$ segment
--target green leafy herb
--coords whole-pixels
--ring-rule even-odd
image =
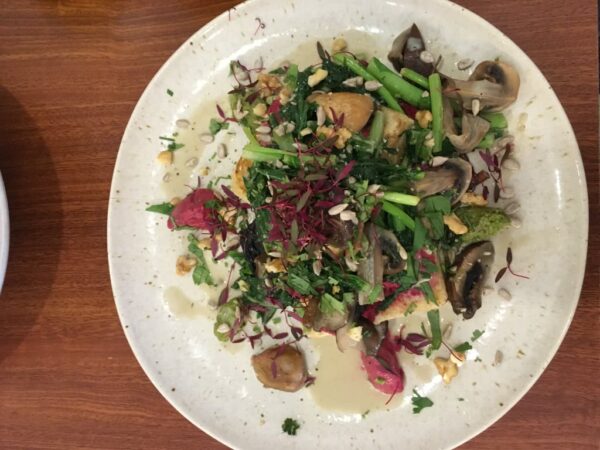
[[[413,413],[418,414],[425,408],[433,406],[434,403],[427,397],[422,396],[413,388],[413,396],[411,400],[413,407]]]
[[[169,202],[164,203],[152,205],[147,208],[146,207],[146,211],[151,212],[167,215],[171,215],[172,212],[174,208],[174,205]]]
[[[455,347],[454,348],[455,351],[463,353],[473,348],[469,342],[463,342],[462,344],[458,345]]]
[[[226,122],[222,122],[214,118],[212,118],[209,123],[209,131],[213,136],[217,134],[219,131],[228,129],[229,125],[230,124]]]
[[[432,337],[431,342],[431,347],[434,351],[440,348],[442,341],[441,327],[440,324],[439,309],[428,311],[427,316],[429,321],[431,332]]]
[[[188,237],[189,243],[188,250],[191,254],[195,256],[197,262],[192,275],[193,282],[198,285],[205,283],[205,284],[214,286],[215,284],[209,269],[208,268],[205,260],[203,251],[197,245],[198,241],[191,233]]]
[[[316,294],[316,291],[313,289],[309,280],[295,273],[290,273],[288,276],[288,282],[287,280],[288,285],[299,293],[305,295]]]
[[[477,329],[475,330],[474,330],[471,338],[471,342],[474,342],[481,337],[484,333],[484,331]]]
[[[166,92],[168,95],[172,97],[174,94],[174,93],[171,89],[167,89]]]
[[[289,435],[296,435],[297,431],[300,427],[300,424],[295,420],[291,418],[286,418],[283,423],[282,426],[282,430]]]
[[[325,314],[330,315],[328,314],[340,313],[342,314],[346,312],[346,305],[342,302],[338,300],[329,293],[325,293],[321,298],[319,305],[320,310]]]

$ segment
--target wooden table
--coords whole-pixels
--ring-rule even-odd
[[[105,448],[134,449],[223,448],[218,443],[194,427],[168,405],[145,376],[128,347],[115,310],[107,268],[106,247],[106,213],[113,166],[124,127],[141,92],[162,63],[191,34],[221,12],[235,5],[235,1],[163,0],[0,0],[0,166],[7,186],[12,226],[10,262],[0,305],[0,448],[34,448]],[[599,356],[598,314],[600,241],[598,159],[598,101],[597,12],[594,0],[460,0],[462,4],[498,26],[531,56],[554,86],[574,126],[584,160],[590,193],[591,225],[588,270],[579,306],[572,326],[560,350],[538,383],[511,412],[464,448],[599,448],[598,382]]]

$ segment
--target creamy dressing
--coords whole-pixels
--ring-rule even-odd
[[[401,400],[402,394],[396,395],[392,401],[387,405],[388,395],[378,392],[372,387],[362,366],[360,353],[358,349],[352,348],[343,353],[339,351],[334,336],[325,336],[311,339],[310,343],[320,356],[314,372],[316,379],[314,385],[308,388],[316,404],[325,409],[345,413],[362,414],[368,411],[393,407]]]
[[[216,312],[215,308],[205,303],[193,300],[186,295],[179,287],[172,286],[165,289],[163,296],[164,302],[166,307],[172,316],[179,319],[193,319],[200,316],[209,318],[214,320],[216,317]]]

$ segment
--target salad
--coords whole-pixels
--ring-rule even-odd
[[[234,87],[228,94],[228,105],[217,105],[217,112],[210,123],[208,137],[240,129],[248,139],[229,182],[201,183],[184,198],[148,207],[149,211],[166,214],[168,228],[188,235],[187,253],[176,259],[177,274],[189,274],[197,285],[215,285],[206,259],[229,260],[229,281],[219,294],[214,334],[221,342],[248,343],[257,350],[251,361],[257,378],[267,388],[293,392],[313,383],[298,342],[324,333],[334,335],[340,352],[359,350],[366,380],[389,399],[404,390],[405,376],[397,355],[402,352],[430,357],[446,384],[453,379],[471,343],[447,344],[440,322],[440,309],[448,303],[455,314],[470,320],[482,305],[482,294],[495,253],[491,238],[512,223],[509,212],[494,206],[508,192],[502,181],[502,169],[517,164],[511,157],[513,143],[502,111],[516,100],[520,84],[518,72],[503,60],[457,62],[458,69],[471,74],[465,79],[452,78],[438,71],[440,61],[429,52],[416,24],[396,38],[387,57],[391,65],[365,54],[353,54],[344,39],[336,38],[330,51],[317,43],[318,63],[303,69],[291,61],[269,71],[263,67],[249,68],[237,60],[230,64]],[[421,314],[423,322],[420,333],[395,332],[390,325],[413,314]],[[179,146],[172,137],[158,160],[170,165]],[[432,402],[415,392],[415,413]],[[215,152],[219,158],[227,157],[224,145]]]

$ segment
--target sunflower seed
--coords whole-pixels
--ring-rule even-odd
[[[325,122],[326,118],[326,114],[324,108],[321,106],[320,105],[317,109],[316,113],[317,117],[317,124],[318,126],[322,126]]]
[[[190,123],[188,120],[184,119],[180,119],[176,121],[175,124],[178,128],[185,129],[189,127]]]
[[[192,157],[185,162],[185,166],[191,168],[197,166],[198,162],[198,158],[194,157]]]
[[[355,87],[362,86],[364,82],[363,78],[359,76],[349,78],[343,81],[342,84],[347,87]]]
[[[312,129],[307,127],[307,128],[302,129],[300,132],[300,136],[305,137],[303,136],[307,136],[311,134],[312,134]]]
[[[434,56],[428,51],[422,51],[419,56],[422,62],[430,64],[432,64],[435,60]]]
[[[512,298],[512,296],[509,291],[503,288],[502,288],[498,290],[498,295],[501,297],[505,300],[510,301]]]
[[[209,133],[203,133],[199,135],[201,142],[206,143],[212,143],[214,140],[214,136]]]
[[[370,80],[366,82],[365,82],[364,86],[367,91],[375,91],[382,87],[383,85],[379,82],[375,80]]]
[[[371,184],[373,185],[369,185],[367,191],[370,194],[374,194],[379,190],[381,186],[377,184]]]
[[[227,153],[228,154],[226,145],[222,143],[220,143],[217,148],[217,156],[222,159],[227,157]]]
[[[295,124],[290,122],[287,122],[286,125],[286,132],[288,133],[292,133],[295,129]]]
[[[285,126],[283,123],[278,125],[273,129],[273,133],[278,136],[283,136],[285,133]]]
[[[321,260],[314,260],[312,266],[313,272],[318,276],[320,275],[322,268],[322,264]]]
[[[457,62],[457,68],[460,70],[466,70],[470,68],[474,63],[474,60],[470,58],[466,58]]]
[[[506,206],[505,211],[506,214],[511,215],[519,211],[520,210],[520,206],[519,203],[515,202],[513,202]]]
[[[345,210],[348,206],[348,204],[346,203],[342,203],[332,207],[328,210],[328,214],[332,216],[338,215],[339,214]]]
[[[257,134],[267,134],[271,132],[271,128],[269,126],[265,125],[262,125],[258,127],[255,130]]]
[[[358,220],[355,212],[353,211],[345,210],[340,213],[340,219],[343,221],[351,221],[355,224],[358,224]]]
[[[481,104],[479,99],[476,98],[472,100],[472,112],[474,116],[477,116],[480,111],[480,108]]]
[[[282,254],[280,252],[276,251],[271,251],[273,252],[268,252],[268,256],[270,256],[274,258],[281,258]]]
[[[267,134],[257,134],[256,136],[259,141],[263,144],[267,145],[271,144],[272,140],[271,136]]]
[[[407,260],[408,258],[408,254],[406,250],[403,246],[399,244],[398,248],[399,252],[399,254],[402,260]]]

